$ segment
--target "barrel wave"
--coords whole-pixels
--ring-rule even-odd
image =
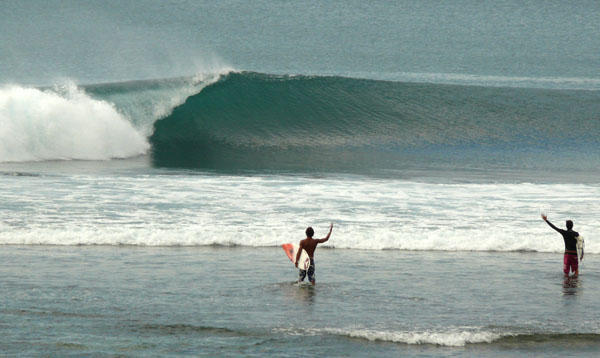
[[[600,90],[523,88],[425,83],[399,82],[329,76],[279,75],[250,72],[235,72],[228,67],[216,72],[182,78],[46,88],[6,87],[0,90],[0,121],[5,124],[0,133],[0,162],[69,159],[100,160],[130,157],[150,153],[154,166],[193,168],[225,171],[328,172],[374,174],[412,170],[534,170],[545,173],[558,167],[574,172],[585,172],[585,176],[596,175],[600,164]]]
[[[151,139],[153,163],[158,166],[204,168],[222,170],[331,171],[363,173],[428,166],[443,169],[467,168],[547,169],[557,165],[574,170],[585,170],[600,165],[600,91],[486,87],[380,81],[338,77],[273,75],[247,72],[235,72],[222,76],[219,80],[190,97],[167,116],[155,122]]]

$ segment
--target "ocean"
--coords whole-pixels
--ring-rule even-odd
[[[594,234],[600,231],[600,8],[596,2],[519,1],[402,1],[256,2],[179,0],[167,2],[105,1],[5,1],[0,4],[0,217],[0,357],[97,357],[268,356],[279,357],[346,356],[476,357],[596,357],[600,349],[600,268],[596,263],[600,250]],[[335,224],[331,238],[315,251],[317,286],[296,283],[297,272],[279,245],[303,239],[306,226],[314,226],[317,238],[325,236],[330,223]],[[540,219],[541,212],[560,228],[568,218],[587,242],[579,278],[565,278],[562,273],[563,239]]]

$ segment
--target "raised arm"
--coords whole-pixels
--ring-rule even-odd
[[[333,226],[333,222],[330,226],[330,229],[326,237],[321,239],[315,240],[319,243],[323,243],[329,240],[330,237],[332,232]]]
[[[546,215],[544,214],[541,215],[541,216],[544,221],[552,228],[557,231],[557,232],[562,233],[563,230],[562,230],[558,228],[550,222],[548,220]]]

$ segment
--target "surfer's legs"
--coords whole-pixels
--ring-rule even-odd
[[[311,258],[310,261],[310,265],[308,269],[308,278],[310,282],[311,282],[314,286],[316,282],[315,271],[315,266],[314,259]]]
[[[299,269],[299,273],[298,282],[302,282],[308,274],[308,279],[313,285],[316,283],[315,276],[315,266],[314,259],[310,259],[310,264],[307,270],[305,270]]]
[[[577,255],[566,254],[564,255],[563,266],[563,271],[565,275],[569,275],[570,271],[574,273],[574,275],[578,275],[578,259]]]
[[[563,271],[565,275],[568,275],[570,270],[568,263],[568,255],[566,254],[564,254],[563,261]]]
[[[300,269],[299,272],[298,282],[302,282],[305,278],[307,274],[307,271],[305,270]]]

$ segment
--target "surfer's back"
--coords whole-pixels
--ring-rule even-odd
[[[331,223],[329,232],[325,238],[319,239],[313,239],[312,236],[314,235],[314,231],[311,226],[306,229],[306,233],[307,237],[299,242],[300,250],[304,249],[307,253],[310,259],[314,257],[314,252],[316,248],[319,243],[323,243],[329,240],[333,227]]]
[[[307,253],[310,258],[314,258],[314,250],[315,252],[317,246],[320,241],[312,238],[308,237],[300,241],[300,248],[304,249]]]

